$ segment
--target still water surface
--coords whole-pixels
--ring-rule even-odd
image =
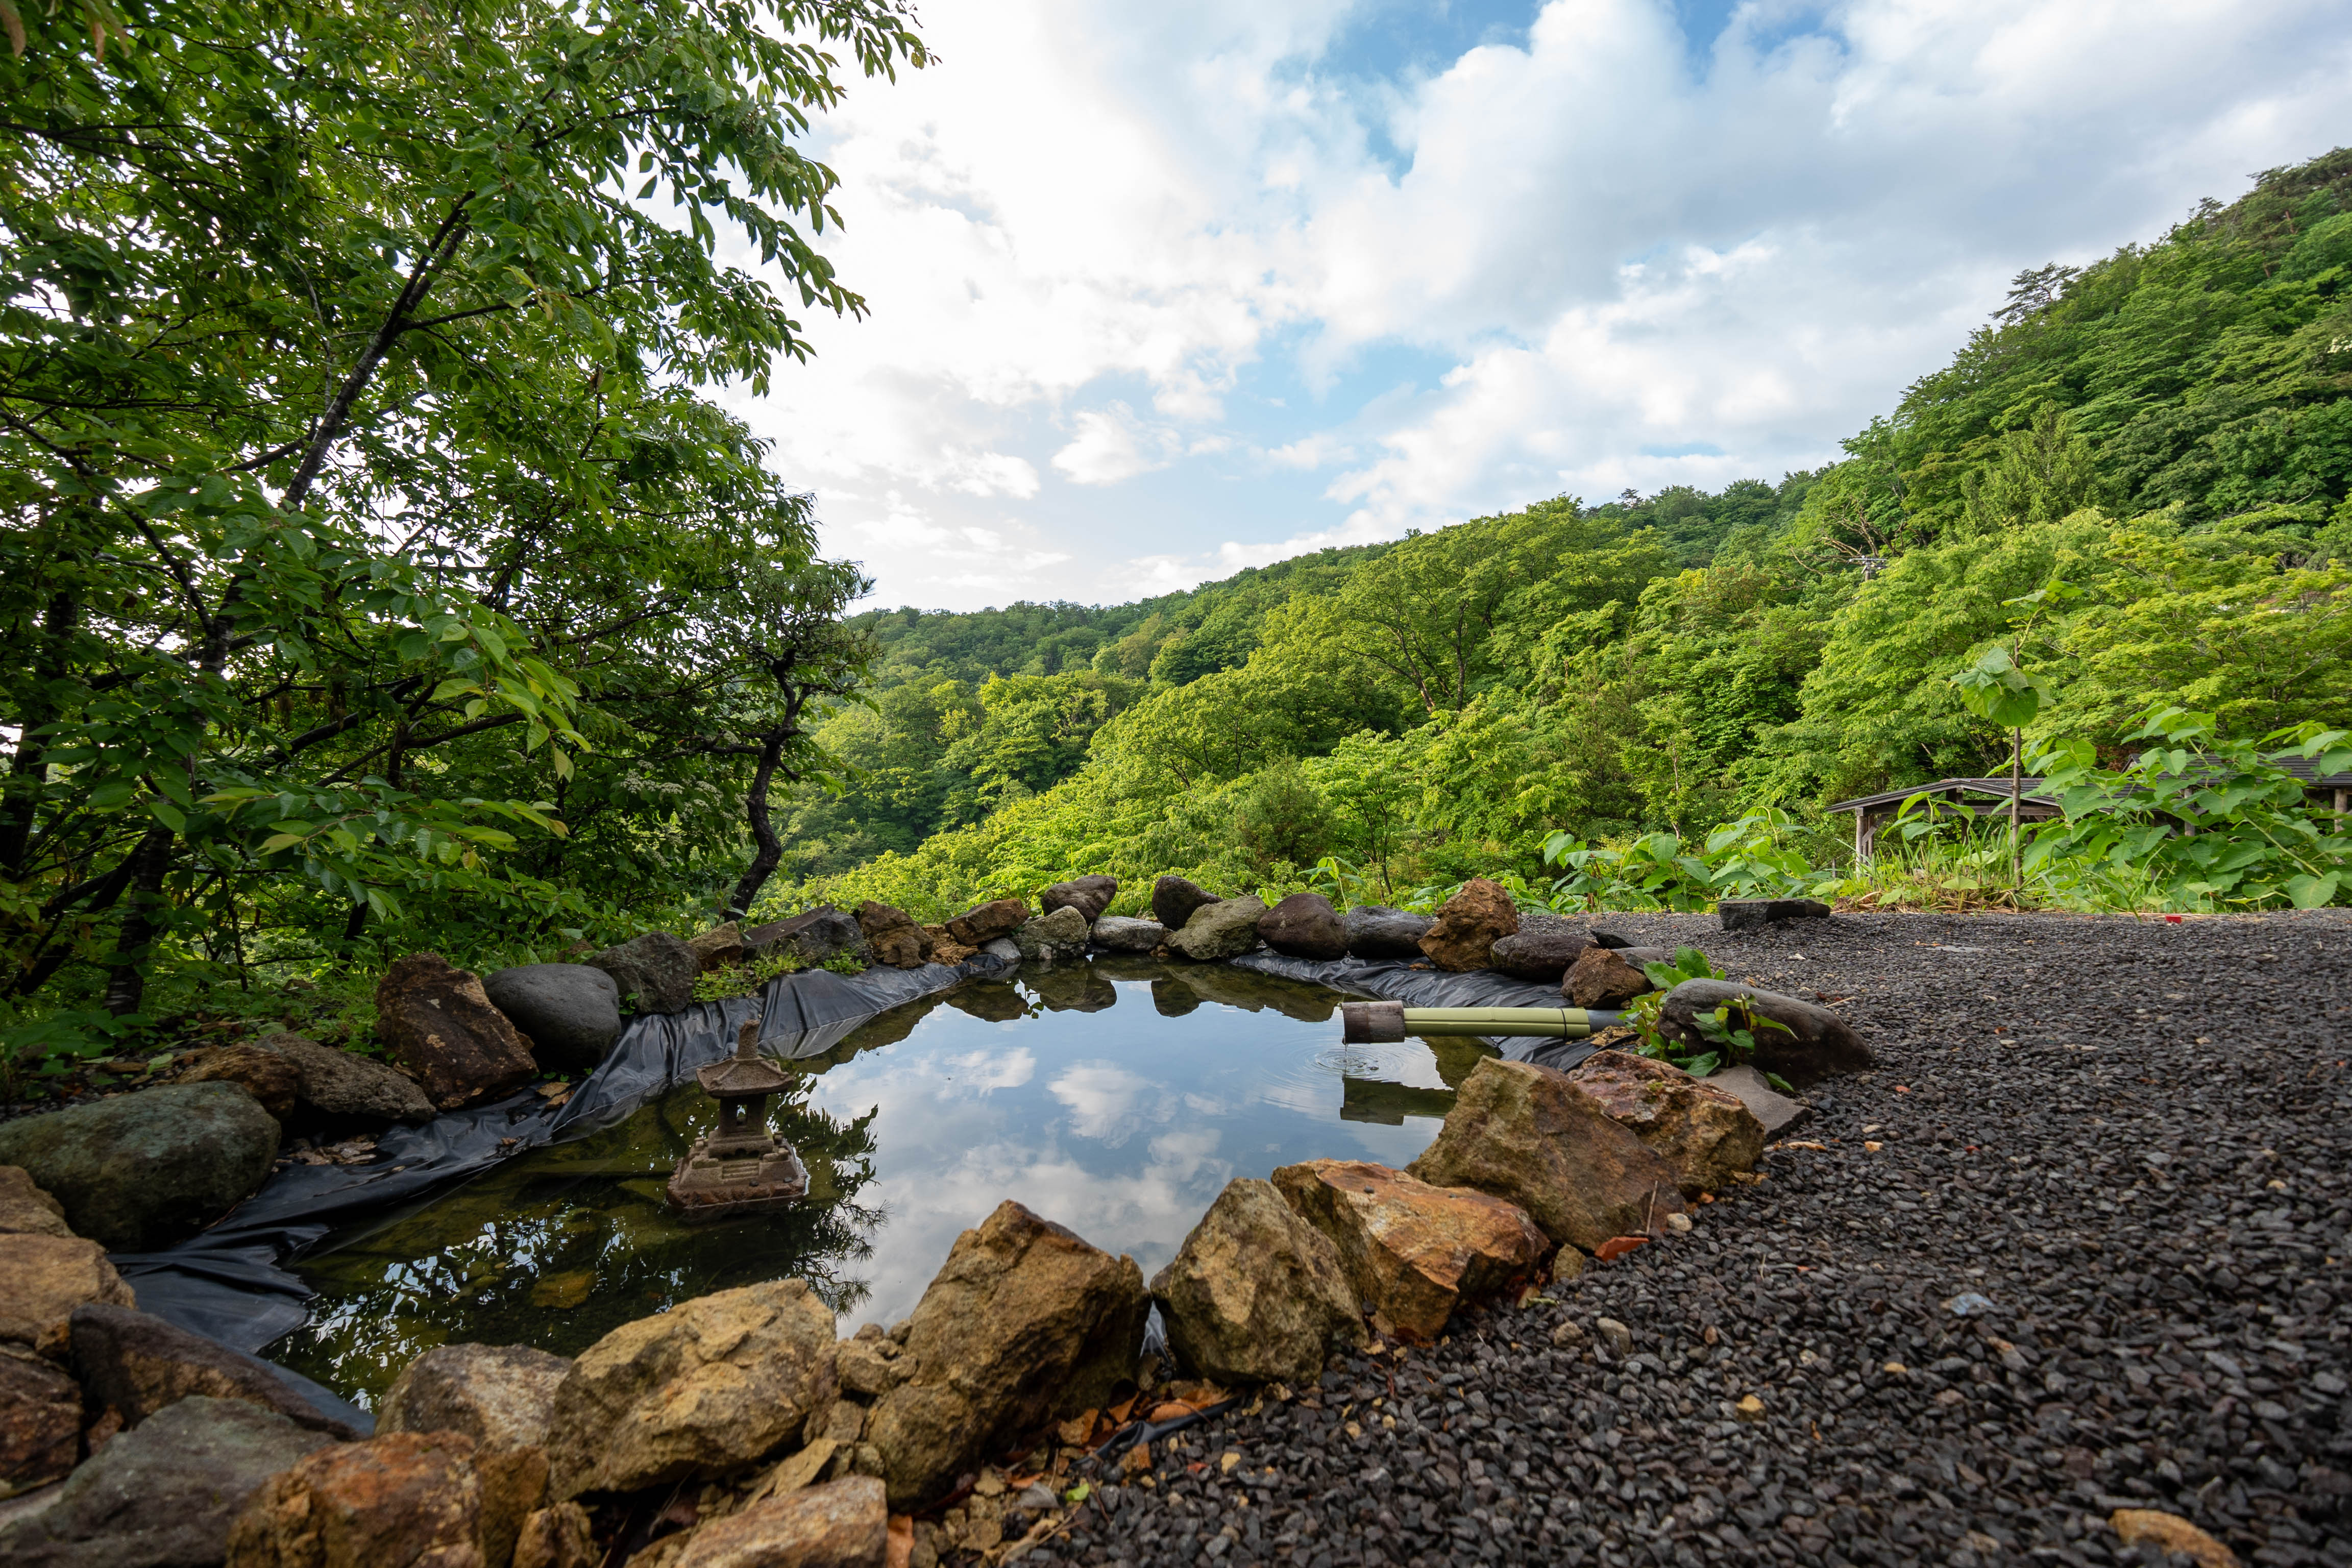
[[[618,1325],[712,1290],[788,1276],[808,1278],[851,1327],[906,1317],[961,1232],[1009,1196],[1109,1250],[1132,1254],[1147,1277],[1166,1262],[1225,1182],[1318,1155],[1406,1163],[1433,1138],[1457,1085],[1486,1050],[1473,1040],[1341,1047],[1334,993],[1218,965],[1167,969],[1144,961],[1103,959],[1007,983],[972,984],[877,1016],[825,1055],[793,1062],[802,1084],[771,1116],[811,1171],[810,1200],[785,1215],[687,1226],[662,1202],[670,1168],[715,1121],[715,1104],[691,1085],[673,1089],[609,1131],[522,1155],[449,1193],[344,1232],[298,1266],[319,1293],[310,1323],[268,1353],[347,1395],[369,1404],[414,1355],[441,1342],[523,1343],[573,1355]]]

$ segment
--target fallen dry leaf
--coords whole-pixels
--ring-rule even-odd
[[[1649,1238],[1645,1237],[1621,1236],[1605,1240],[1595,1250],[1594,1257],[1601,1262],[1614,1261],[1646,1244]]]

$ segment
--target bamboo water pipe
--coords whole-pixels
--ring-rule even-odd
[[[1344,1044],[1400,1042],[1409,1037],[1509,1037],[1581,1038],[1620,1021],[1618,1013],[1570,1007],[1500,1007],[1429,1008],[1409,1007],[1394,1001],[1347,1002],[1341,1005]]]

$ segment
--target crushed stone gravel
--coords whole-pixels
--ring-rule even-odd
[[[1105,1468],[1068,1527],[1024,1560],[1078,1563],[1545,1564],[2186,1563],[2119,1542],[2106,1520],[2119,1507],[2182,1514],[2251,1563],[2352,1565],[2352,912],[2330,910],[2167,922],[2107,917],[1847,915],[1730,936],[1710,916],[1615,915],[1600,921],[1636,942],[1695,942],[1738,979],[1831,1000],[1874,1047],[1878,1068],[1815,1087],[1811,1119],[1766,1155],[1766,1179],[1701,1207],[1696,1226],[1548,1289],[1549,1300],[1458,1314],[1444,1345],[1339,1360],[1318,1388],[1231,1413],[1155,1446],[1148,1473]]]

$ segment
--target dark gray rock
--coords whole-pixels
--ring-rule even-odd
[[[215,1220],[257,1188],[270,1172],[278,1147],[280,1126],[237,1084],[216,1081],[146,1089],[51,1113],[23,1117],[0,1125],[0,1163],[20,1166],[59,1204],[73,1232],[114,1250],[153,1250],[184,1239]]]
[[[1693,1019],[1736,1000],[1757,1015],[1786,1026],[1785,1029],[1759,1028],[1753,1031],[1757,1044],[1754,1064],[1801,1087],[1835,1074],[1868,1069],[1874,1064],[1870,1050],[1844,1020],[1827,1008],[1797,998],[1726,981],[1690,980],[1674,988],[1661,1005],[1659,1029],[1688,1046],[1698,1046],[1705,1039]]]
[[[1148,953],[1155,950],[1170,934],[1167,929],[1156,921],[1106,915],[1096,920],[1089,931],[1093,946],[1107,952],[1139,953]]]
[[[620,987],[613,973],[592,964],[539,963],[495,971],[484,979],[488,997],[532,1043],[534,1056],[541,1068],[592,1070],[602,1062],[621,1032]]]
[[[1276,904],[1259,921],[1258,936],[1277,952],[1310,960],[1333,961],[1347,955],[1348,935],[1342,921],[1326,898],[1311,891],[1291,894]]]
[[[436,1112],[424,1090],[413,1080],[380,1060],[325,1046],[291,1033],[276,1033],[247,1042],[255,1048],[285,1058],[294,1065],[299,1076],[299,1101],[324,1116],[417,1124],[431,1120]]]
[[[0,1560],[14,1568],[194,1568],[224,1563],[231,1526],[248,1498],[272,1476],[334,1441],[280,1415],[241,1401],[194,1395],[169,1406],[136,1428],[116,1436],[64,1482],[53,1501],[35,1514],[0,1525]]]
[[[1349,954],[1360,959],[1419,962],[1423,958],[1419,943],[1433,922],[1427,917],[1384,906],[1373,905],[1351,908],[1342,919]]]
[[[94,1302],[75,1309],[69,1320],[71,1367],[94,1414],[116,1413],[125,1427],[135,1427],[169,1406],[193,1395],[237,1400],[279,1414],[298,1425],[346,1441],[364,1434],[319,1410],[264,1363],[142,1311]]]
[[[1810,1113],[1808,1106],[1777,1091],[1753,1065],[1743,1064],[1720,1069],[1703,1081],[1738,1097],[1762,1125],[1768,1137],[1775,1137],[1800,1125]]]
[[[1801,919],[1827,919],[1833,913],[1828,904],[1811,899],[1759,899],[1752,900],[1725,900],[1718,902],[1717,912],[1722,931],[1743,931],[1761,929],[1769,924]]]
[[[1519,931],[1494,942],[1489,967],[1509,975],[1538,984],[1558,985],[1580,953],[1596,944],[1586,927],[1560,917],[1523,916]]]
[[[870,952],[864,931],[856,916],[830,906],[825,906],[758,927],[743,933],[743,946],[748,957],[763,958],[788,953],[812,968],[844,953],[866,960]]]
[[[1039,898],[1042,910],[1049,915],[1060,908],[1075,908],[1087,921],[1091,923],[1099,918],[1116,895],[1118,884],[1116,878],[1097,873],[1049,886]]]
[[[1219,901],[1214,896],[1182,877],[1162,876],[1155,881],[1151,903],[1154,917],[1171,932],[1180,931],[1198,908]]]
[[[653,931],[589,956],[584,963],[606,972],[615,983],[620,997],[638,1014],[677,1014],[692,1004],[694,983],[699,970],[699,957],[686,942],[667,932]],[[756,932],[746,932],[743,940],[748,952]]]

